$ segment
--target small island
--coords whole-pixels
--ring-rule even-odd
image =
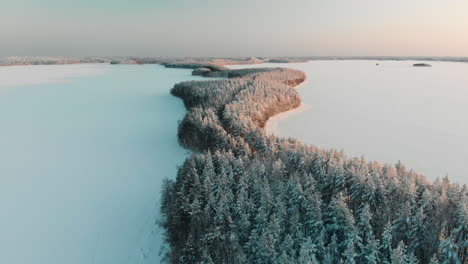
[[[412,67],[431,67],[431,65],[426,63],[417,63],[412,65],[414,66]]]

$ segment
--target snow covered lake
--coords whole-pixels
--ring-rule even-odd
[[[157,263],[162,234],[155,224],[158,213],[162,179],[175,177],[177,168],[189,153],[179,146],[176,138],[178,121],[184,117],[185,109],[181,100],[169,94],[169,90],[177,82],[202,78],[191,76],[191,70],[167,69],[158,65],[91,65],[27,66],[0,67],[0,249],[0,263],[16,264],[35,263],[61,264],[106,263],[120,264]]]
[[[468,157],[468,64],[447,62],[429,62],[433,67],[413,67],[413,61],[349,61],[329,60],[287,64],[235,65],[229,68],[270,67],[285,67],[303,70],[307,75],[308,81],[297,89],[303,101],[302,107],[273,119],[268,125],[268,132],[284,137],[295,137],[306,143],[325,148],[343,149],[349,156],[364,156],[369,160],[375,160],[385,163],[396,163],[399,159],[408,167],[424,174],[431,180],[448,175],[451,180],[461,183],[468,183],[468,168],[466,164]]]

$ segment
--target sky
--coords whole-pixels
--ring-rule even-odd
[[[0,0],[2,22],[0,24],[0,56],[207,56],[468,56],[468,0],[351,0],[167,0]]]

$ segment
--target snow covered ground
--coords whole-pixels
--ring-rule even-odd
[[[18,264],[41,263],[55,264],[112,263],[159,263],[159,248],[161,244],[161,230],[154,225],[158,212],[161,185],[163,178],[174,178],[178,165],[183,162],[188,153],[177,144],[177,124],[185,112],[182,102],[168,93],[170,89],[176,82],[202,78],[190,76],[190,70],[166,69],[157,65],[136,66],[132,65],[60,65],[56,66],[26,66],[0,67],[0,263]]]
[[[350,156],[364,156],[370,160],[377,160],[384,163],[396,163],[399,159],[406,165],[425,175],[431,180],[448,175],[451,180],[461,183],[468,183],[468,168],[466,164],[468,153],[468,64],[451,62],[429,62],[433,67],[412,67],[418,61],[357,61],[325,60],[302,63],[245,65],[228,66],[232,68],[268,67],[287,67],[304,71],[309,81],[298,89],[304,105],[300,109],[273,119],[273,124],[268,123],[270,129],[275,129],[275,134],[285,137],[295,137],[306,143],[325,148],[343,149]]]

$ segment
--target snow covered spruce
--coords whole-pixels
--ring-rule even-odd
[[[198,65],[209,70],[202,73],[208,77],[227,77],[221,80],[193,81],[176,84],[171,93],[183,99],[189,112],[180,124],[178,136],[181,144],[195,152],[179,169],[176,181],[165,181],[162,206],[163,219],[162,223],[170,250],[165,258],[171,263],[407,263],[466,263],[468,231],[467,189],[444,179],[431,184],[423,176],[408,170],[400,163],[393,166],[367,162],[363,159],[346,157],[342,152],[322,150],[316,147],[302,144],[296,140],[266,136],[263,127],[270,116],[300,106],[300,98],[293,87],[305,80],[305,74],[299,71],[283,68],[228,70]]]

